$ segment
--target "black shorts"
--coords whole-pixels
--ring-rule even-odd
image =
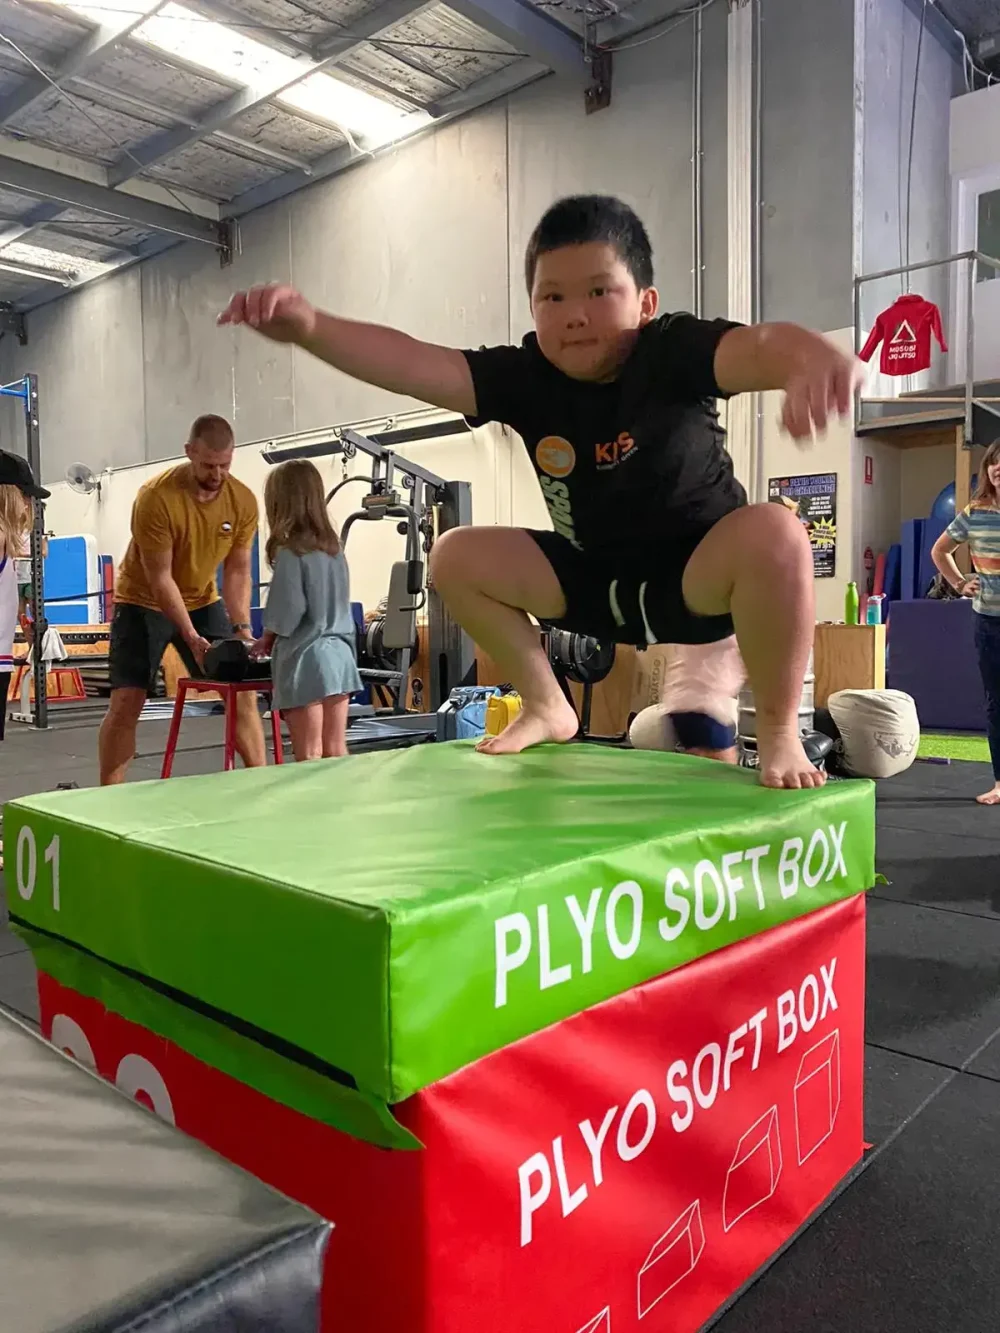
[[[133,604],[119,603],[115,607],[110,629],[109,672],[111,688],[141,688],[151,693],[166,648],[170,643],[177,649],[190,675],[203,676],[202,672],[172,621],[162,613]],[[222,601],[218,600],[204,607],[190,610],[191,621],[198,634],[210,641],[227,637],[232,633],[231,623]]]
[[[682,583],[685,567],[699,542],[662,546],[653,551],[588,552],[577,549],[568,539],[553,531],[527,530],[553,567],[568,606],[565,616],[558,621],[546,622],[556,628],[590,636],[599,640],[645,647],[651,644],[705,644],[727,639],[734,631],[731,615],[703,617],[690,612],[683,598]]]

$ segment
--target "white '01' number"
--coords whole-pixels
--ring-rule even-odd
[[[37,877],[37,850],[34,832],[29,825],[23,825],[18,835],[16,854],[16,879],[18,892],[25,901],[30,900],[35,890]],[[52,884],[52,902],[54,911],[60,911],[60,836],[55,834],[44,853],[44,862],[51,866]]]

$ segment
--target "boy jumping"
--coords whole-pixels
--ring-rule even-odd
[[[715,643],[735,632],[755,696],[761,781],[776,789],[820,786],[825,779],[807,759],[798,735],[797,712],[814,626],[813,558],[803,525],[780,505],[750,505],[734,474],[713,400],[745,392],[784,390],[783,426],[797,440],[824,429],[832,413],[849,414],[857,378],[856,363],[820,336],[788,323],[745,327],[681,314],[658,315],[650,241],[635,212],[613,197],[585,196],[561,200],[547,211],[528,243],[525,273],[536,330],[519,345],[466,352],[422,342],[396,330],[344,320],[317,310],[292,287],[272,284],[237,293],[219,319],[220,324],[245,324],[274,341],[293,343],[356,379],[462,414],[472,422],[499,421],[519,433],[529,451],[553,522],[554,532],[479,526],[450,530],[434,546],[431,575],[451,612],[521,693],[524,709],[508,728],[479,747],[489,753],[513,753],[538,743],[567,741],[577,733],[577,717],[559,689],[531,618],[602,639],[638,645]]]

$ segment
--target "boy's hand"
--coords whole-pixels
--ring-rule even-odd
[[[218,319],[220,325],[247,325],[274,342],[297,345],[352,378],[402,396],[416,398],[437,407],[467,416],[477,415],[477,402],[469,363],[462,351],[425,342],[393,329],[367,323],[342,319],[314,308],[299,292],[289,285],[271,284],[236,293]]]
[[[816,340],[786,382],[782,419],[783,428],[796,440],[808,440],[814,435],[824,432],[833,413],[845,420],[851,415],[855,395],[862,381],[864,367],[852,356],[846,355],[830,344]]]
[[[807,440],[826,429],[833,412],[845,419],[851,414],[854,396],[866,369],[853,355],[845,354],[824,337],[789,323],[771,323],[752,326],[737,326],[723,335],[716,349],[714,367],[717,384],[725,394],[782,390],[786,393],[782,414],[783,427],[795,440]]]
[[[247,325],[271,340],[282,343],[300,343],[311,337],[316,328],[317,316],[315,309],[297,290],[288,285],[270,284],[235,293],[226,309],[217,318],[218,325]]]

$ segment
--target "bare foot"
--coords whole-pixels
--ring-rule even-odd
[[[807,757],[798,734],[778,733],[769,737],[760,737],[757,742],[760,756],[759,772],[762,785],[772,788],[785,789],[816,788],[825,784],[826,774],[817,769]]]
[[[984,805],[991,806],[1000,804],[1000,782],[994,788],[987,792],[976,797],[977,803]]]
[[[570,740],[578,733],[579,723],[575,712],[567,701],[560,699],[550,709],[538,710],[526,707],[518,715],[498,736],[484,738],[477,746],[477,750],[486,754],[516,754],[529,747],[545,743],[562,743]]]

